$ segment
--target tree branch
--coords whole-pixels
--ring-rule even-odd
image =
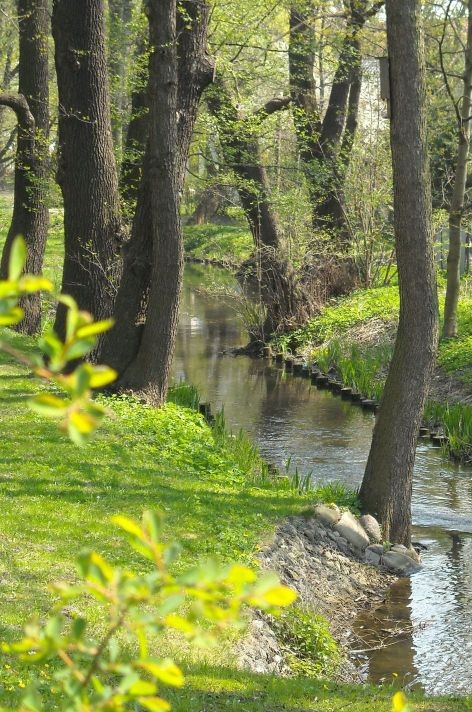
[[[6,106],[10,108],[15,112],[19,126],[24,130],[28,130],[34,132],[35,126],[35,120],[30,110],[29,105],[23,94],[0,93],[0,105]]]
[[[270,100],[262,107],[253,112],[253,116],[257,118],[263,118],[284,109],[288,108],[292,100],[290,96],[276,98]]]

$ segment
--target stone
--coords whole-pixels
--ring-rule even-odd
[[[366,532],[368,536],[371,543],[380,543],[382,540],[382,535],[380,526],[377,520],[371,515],[367,514],[360,517],[359,522]]]
[[[367,547],[365,551],[365,562],[376,566],[380,565],[381,559],[384,553],[384,549],[382,545],[378,544],[374,544]]]
[[[391,550],[383,554],[381,562],[387,569],[402,576],[408,576],[420,570],[421,566],[408,555],[400,551],[395,551]]]
[[[349,512],[344,512],[339,521],[335,526],[335,530],[351,544],[355,549],[363,551],[369,544],[369,537],[354,515]]]
[[[315,514],[316,518],[320,520],[325,526],[331,527],[335,525],[341,518],[341,513],[339,509],[336,505],[329,507],[325,505],[320,504],[315,507]]]
[[[391,547],[391,551],[398,552],[410,557],[414,561],[417,563],[420,563],[420,557],[416,551],[412,548],[410,549],[404,546],[405,545],[396,544]]]

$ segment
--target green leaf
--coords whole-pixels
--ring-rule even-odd
[[[71,402],[59,398],[50,394],[42,394],[44,395],[39,395],[29,400],[29,407],[39,414],[51,417],[60,417],[64,416],[64,412],[69,406]]]
[[[140,662],[139,667],[143,668],[161,682],[167,685],[175,687],[182,687],[184,683],[184,677],[182,671],[170,658],[162,661],[156,661],[152,660]]]
[[[91,340],[81,340],[73,342],[66,351],[66,357],[68,361],[79,359],[85,356],[90,352],[93,347],[95,342]]]
[[[81,639],[85,631],[87,623],[84,618],[78,617],[73,622],[71,628],[71,632],[74,639],[76,641]]]
[[[79,432],[83,435],[88,435],[94,432],[96,426],[96,422],[94,418],[86,412],[82,411],[73,411],[70,416],[70,421]]]
[[[139,679],[128,688],[128,693],[134,696],[146,695],[147,696],[155,695],[157,691],[156,685],[154,683]]]
[[[7,311],[0,314],[0,326],[10,326],[14,325],[18,323],[23,319],[24,315],[24,311],[19,307],[12,307]]]
[[[113,319],[108,319],[110,320],[105,320],[94,322],[85,326],[83,326],[77,329],[76,334],[77,338],[86,338],[100,334],[107,331],[113,327],[115,323]]]
[[[154,542],[158,542],[162,536],[163,522],[163,518],[161,513],[149,510],[148,510],[143,513],[143,524],[148,532],[152,541]]]
[[[74,444],[78,446],[82,446],[86,443],[87,437],[77,428],[73,422],[69,419],[67,423],[67,432],[70,439]]]
[[[85,551],[80,554],[77,560],[80,573],[85,579],[94,581],[104,585],[108,583],[112,579],[114,574],[113,569],[97,552],[91,551],[92,552]]]
[[[9,261],[9,268],[8,275],[10,280],[14,281],[19,279],[23,271],[25,265],[27,254],[26,244],[24,238],[21,236],[17,236],[14,240],[11,249]]]
[[[18,285],[19,290],[23,293],[31,293],[39,291],[43,291],[52,292],[54,288],[52,283],[47,279],[43,277],[31,275],[25,275],[19,280]]]
[[[271,606],[277,606],[286,607],[295,601],[297,597],[297,593],[291,589],[285,586],[279,585],[264,592],[260,597],[263,602]]]
[[[90,385],[93,369],[90,364],[85,363],[78,366],[74,372],[73,377],[75,395],[80,396],[84,395],[90,389]]]
[[[140,539],[142,539],[143,534],[140,526],[133,520],[123,515],[116,515],[112,517],[112,522],[127,533]]]
[[[113,369],[106,366],[95,366],[91,375],[90,383],[90,387],[94,389],[101,388],[111,383],[117,379],[118,373]]]

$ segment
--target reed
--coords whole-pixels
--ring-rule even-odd
[[[198,411],[200,399],[200,395],[197,387],[191,384],[184,382],[179,382],[181,383],[171,385],[168,390],[167,401],[182,407],[186,407]]]

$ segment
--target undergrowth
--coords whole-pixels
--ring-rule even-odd
[[[273,622],[273,626],[284,653],[286,663],[295,674],[316,678],[323,677],[329,677],[336,673],[342,658],[340,647],[331,634],[329,625],[325,618],[299,606],[293,606],[284,612]]]
[[[187,254],[200,259],[207,259],[237,265],[248,259],[253,249],[253,240],[249,230],[245,227],[231,225],[206,224],[202,225],[184,225],[184,246]]]

